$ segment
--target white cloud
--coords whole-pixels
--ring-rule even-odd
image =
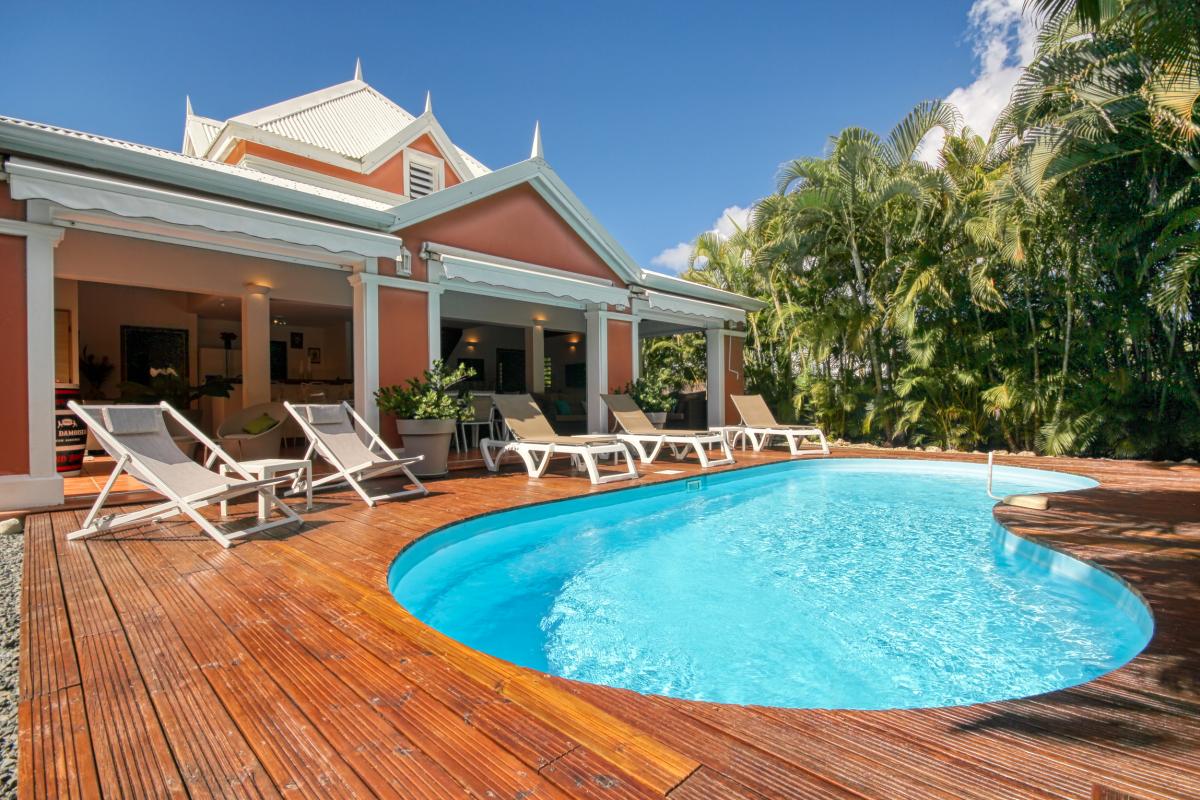
[[[1022,69],[1035,56],[1038,29],[1033,16],[1023,13],[1024,0],[975,0],[968,14],[969,24],[967,35],[972,43],[978,65],[975,79],[969,84],[955,89],[945,98],[962,112],[965,122],[975,133],[987,137],[993,124],[1007,103]],[[921,145],[918,158],[933,164],[945,135],[938,131],[929,136]]]
[[[687,269],[692,252],[692,242],[681,242],[674,246],[667,248],[651,259],[651,265],[662,272],[677,274]],[[730,238],[737,228],[747,228],[752,208],[734,205],[725,209],[708,231],[723,239]]]

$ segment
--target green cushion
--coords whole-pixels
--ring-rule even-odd
[[[559,399],[554,401],[557,414],[563,415],[567,415],[571,413],[571,409],[569,403],[563,399]]]
[[[274,427],[278,422],[268,414],[264,413],[258,417],[246,423],[243,427],[244,432],[251,435],[258,435]]]

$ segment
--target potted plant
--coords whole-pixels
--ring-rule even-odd
[[[664,428],[668,414],[675,406],[676,400],[660,377],[655,376],[643,375],[635,381],[628,384],[620,391],[630,396],[657,428]]]
[[[98,400],[103,398],[103,385],[115,370],[115,366],[106,355],[98,359],[94,353],[89,353],[85,345],[81,350],[78,368],[80,379],[80,390],[84,400]]]
[[[447,474],[450,442],[458,423],[474,418],[469,392],[462,388],[454,390],[455,385],[474,376],[474,370],[460,363],[456,369],[450,371],[440,359],[419,378],[410,378],[405,385],[383,386],[375,392],[376,403],[380,411],[395,415],[397,430],[403,439],[405,455],[422,455],[425,459],[413,465],[413,473],[424,478]]]

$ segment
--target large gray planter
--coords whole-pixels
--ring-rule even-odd
[[[445,475],[448,471],[448,457],[451,440],[456,428],[456,420],[413,420],[397,419],[397,430],[403,439],[404,457],[423,455],[423,460],[409,466],[413,473],[420,477],[431,477]]]
[[[645,412],[648,419],[657,429],[663,429],[667,420],[668,412]]]

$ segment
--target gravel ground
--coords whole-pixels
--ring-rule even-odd
[[[14,532],[0,532],[0,797],[12,797],[16,794],[17,748],[18,665],[20,630],[20,595],[24,540],[19,528]]]

